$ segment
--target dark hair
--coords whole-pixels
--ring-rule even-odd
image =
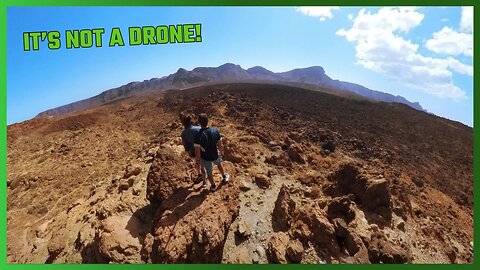
[[[182,123],[182,125],[186,128],[190,127],[192,124],[192,118],[190,114],[182,112],[181,114],[180,112],[180,119]]]
[[[198,120],[199,124],[203,127],[206,127],[208,124],[208,118],[206,114],[204,113],[202,113],[198,115]]]

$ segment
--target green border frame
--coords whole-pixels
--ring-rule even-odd
[[[211,265],[193,265],[181,264],[159,265],[99,265],[64,264],[60,265],[28,264],[7,264],[6,260],[7,250],[6,242],[7,238],[7,227],[6,204],[7,154],[6,113],[7,85],[6,81],[7,63],[6,59],[7,53],[6,47],[7,21],[7,7],[12,6],[260,6],[269,6],[330,5],[353,6],[414,6],[420,4],[424,6],[474,6],[474,25],[480,25],[480,4],[475,4],[473,0],[426,0],[422,1],[404,0],[397,1],[389,0],[365,0],[360,2],[351,0],[268,0],[261,1],[257,0],[165,0],[160,1],[154,0],[47,0],[43,1],[25,0],[2,0],[0,4],[0,61],[2,69],[0,75],[0,182],[4,183],[0,188],[0,250],[0,269],[78,269],[83,270],[92,267],[99,269],[130,269],[134,268],[149,269],[167,268],[174,269],[239,269],[273,269],[277,268],[290,269],[316,269],[325,267],[339,269],[461,269],[480,269],[480,259],[478,249],[474,249],[474,264],[454,265],[420,264],[412,265],[283,265],[225,265],[221,264]],[[479,186],[477,182],[479,177],[480,161],[478,157],[480,153],[480,142],[479,133],[474,131],[474,213],[480,204]],[[480,95],[475,95],[475,86],[479,83],[479,79],[474,76],[474,89],[473,93],[474,105],[474,128],[480,124],[480,108],[474,104],[480,104]],[[474,245],[478,244],[479,224],[479,217],[474,215]],[[480,46],[477,38],[474,35],[474,55],[478,55]],[[478,62],[474,60],[474,71],[479,67]]]

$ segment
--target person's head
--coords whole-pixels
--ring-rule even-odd
[[[184,112],[180,113],[180,119],[182,124],[185,128],[189,128],[192,124],[192,118],[190,114],[186,113],[182,113]]]
[[[207,127],[208,123],[208,116],[204,113],[202,113],[198,115],[198,123],[203,127]]]

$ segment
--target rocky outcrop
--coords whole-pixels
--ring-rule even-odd
[[[271,181],[269,177],[263,174],[258,174],[254,177],[256,185],[263,189],[266,189],[270,187],[271,185]]]
[[[286,255],[287,247],[289,241],[289,237],[286,233],[282,232],[279,232],[272,235],[268,243],[267,255],[268,255],[270,261],[274,263],[280,263],[284,264],[287,263]]]
[[[125,173],[124,178],[130,178],[131,176],[135,176],[141,173],[142,167],[141,162],[137,161],[133,161],[129,164],[128,164],[125,170]]]
[[[364,206],[362,211],[353,200],[356,196],[352,194],[334,197],[330,200],[307,204],[298,204],[294,202],[304,196],[294,187],[282,186],[278,196],[272,216],[272,225],[278,232],[273,235],[269,243],[270,261],[275,263],[296,262],[301,262],[304,250],[309,245],[313,245],[319,254],[324,254],[328,257],[337,258],[343,257],[349,263],[407,263],[412,261],[411,256],[405,244],[392,242],[376,224],[369,225],[363,216],[376,214],[369,209],[381,209],[388,200],[372,200],[378,203],[377,208]],[[366,190],[370,189],[374,193],[386,187],[383,181],[366,181],[365,186]],[[355,174],[356,168],[352,166],[342,172],[343,176],[348,177]],[[372,202],[366,199],[365,194],[362,202]],[[355,177],[350,181],[356,181]]]
[[[372,218],[376,220],[375,222],[382,223],[389,223],[392,217],[391,200],[390,190],[388,181],[385,178],[372,176],[366,173],[361,172],[355,164],[349,163],[341,163],[336,170],[330,177],[333,183],[325,186],[324,191],[328,194],[334,197],[347,195],[351,199],[363,207],[370,213],[374,214]],[[337,202],[335,208],[341,207]],[[344,198],[342,203],[347,203]],[[340,202],[338,198],[333,199]],[[331,209],[332,215],[334,209]]]
[[[286,254],[289,261],[293,263],[299,263],[301,262],[304,251],[304,249],[302,243],[298,240],[294,239],[296,240],[290,240],[288,243],[286,250]]]
[[[140,253],[142,246],[143,239],[140,234],[143,224],[134,216],[112,216],[102,221],[98,244],[99,246],[98,251],[99,261],[109,263],[138,263],[142,261],[141,258]]]
[[[275,203],[275,206],[272,215],[272,223],[274,230],[279,230],[286,231],[290,227],[292,219],[292,215],[294,214],[295,210],[295,203],[290,196],[288,189],[284,184],[280,190],[279,194]]]
[[[399,263],[405,263],[411,261],[411,254],[405,249],[395,245],[390,242],[386,239],[385,235],[377,231],[372,234],[370,244],[368,250],[369,258],[372,263],[382,263],[386,264]]]
[[[48,244],[47,248],[49,256],[49,257],[46,262],[52,262],[64,249],[66,245],[65,233],[65,229],[63,228],[62,228],[54,234]]]
[[[225,169],[230,173],[231,179],[227,184],[220,184],[216,191],[212,193],[207,189],[201,188],[197,190],[191,187],[193,183],[185,171],[178,170],[179,166],[188,165],[184,158],[172,152],[160,148],[155,157],[148,176],[147,197],[150,201],[154,201],[160,203],[154,218],[153,231],[153,241],[150,258],[153,263],[219,263],[222,258],[223,246],[230,226],[238,214],[239,208],[239,187],[235,180],[235,170],[231,163],[224,162]]]
[[[298,239],[305,243],[312,241],[320,249],[327,250],[330,254],[338,255],[340,250],[336,240],[334,227],[327,218],[327,214],[321,209],[310,207],[304,207],[296,212],[290,233],[293,237]]]
[[[333,220],[336,218],[340,218],[347,222],[347,223],[351,221],[355,218],[355,213],[352,207],[351,206],[352,202],[348,196],[343,196],[341,197],[337,197],[332,199],[330,203],[328,205],[327,215],[329,220]]]
[[[206,189],[199,193],[187,198],[185,202],[177,206],[172,209],[163,211],[159,209],[154,227],[154,235],[155,239],[151,256],[152,262],[157,263],[219,263],[222,258],[223,245],[231,224],[238,214],[239,208],[239,201],[238,199],[239,189],[233,181],[228,184],[221,187],[214,193],[210,193]]]
[[[159,203],[166,199],[176,190],[183,185],[193,183],[192,176],[189,175],[187,170],[183,169],[183,171],[177,168],[188,168],[193,166],[187,162],[185,157],[175,152],[170,148],[163,146],[158,150],[149,171],[147,178],[147,199],[153,203]]]
[[[301,164],[305,164],[306,162],[304,158],[303,157],[303,149],[299,144],[295,143],[291,145],[290,145],[288,149],[288,155],[290,159],[294,162]]]

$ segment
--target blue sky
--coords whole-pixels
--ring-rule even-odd
[[[259,65],[276,72],[311,66],[323,66],[330,77],[360,84],[373,89],[403,96],[411,101],[418,101],[429,112],[473,126],[473,12],[468,8],[455,7],[441,8],[407,8],[267,7],[9,7],[7,11],[7,120],[9,124],[26,120],[45,110],[90,97],[108,89],[117,87],[130,82],[165,76],[182,67],[190,70],[198,66],[218,66],[227,62],[238,64],[245,68]],[[129,27],[134,26],[182,24],[201,23],[203,41],[199,43],[112,47],[69,49],[49,50],[46,43],[41,43],[39,51],[23,51],[23,32],[44,31],[59,31],[63,35],[65,30],[105,28],[104,44],[111,28],[120,27],[125,38]]]

